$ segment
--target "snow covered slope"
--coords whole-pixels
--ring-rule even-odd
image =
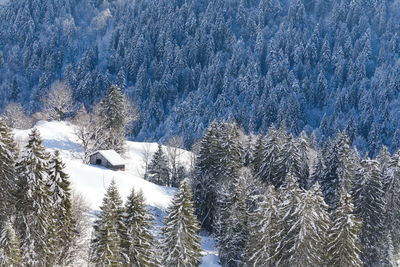
[[[157,143],[151,143],[127,142],[127,151],[125,157],[127,163],[125,171],[114,171],[101,167],[82,163],[83,151],[77,138],[74,132],[74,126],[66,122],[51,122],[41,121],[36,126],[40,133],[46,148],[50,151],[59,150],[63,159],[66,164],[67,171],[70,176],[73,189],[83,195],[91,206],[94,211],[99,210],[105,191],[112,179],[114,179],[117,185],[122,198],[125,200],[127,196],[133,188],[136,190],[142,190],[148,204],[155,215],[157,225],[160,225],[166,209],[169,205],[177,189],[157,185],[140,178],[144,171],[143,155],[147,153],[151,156],[157,149]],[[202,236],[202,243],[204,255],[202,267],[211,267],[220,266],[218,263],[218,256],[215,247],[214,240],[208,236]],[[15,130],[14,133],[17,141],[22,148],[26,143],[30,130]],[[179,160],[184,164],[190,164],[191,153],[181,149]]]

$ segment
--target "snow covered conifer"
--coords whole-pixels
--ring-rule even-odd
[[[219,144],[217,140],[217,133],[218,129],[217,125],[214,121],[209,127],[201,140],[199,153],[196,155],[195,178],[193,181],[194,201],[197,215],[201,223],[201,227],[211,232],[215,213],[216,189],[218,174],[219,157],[218,156]]]
[[[277,194],[274,187],[271,184],[266,191],[265,199],[260,204],[257,210],[251,213],[250,213],[248,226],[249,236],[246,246],[245,255],[245,262],[246,266],[272,266],[271,256],[273,255],[272,246],[272,237],[276,235],[277,231],[277,215],[278,211],[277,207],[278,203]]]
[[[274,264],[285,266],[289,266],[290,260],[294,252],[292,249],[298,236],[298,228],[299,214],[296,212],[300,203],[303,190],[299,188],[298,178],[291,173],[289,173],[283,186],[279,190],[279,197],[281,200],[278,206],[278,216],[277,220],[281,222],[276,233],[273,237],[272,245],[274,253],[271,257],[272,257]]]
[[[73,252],[76,228],[72,207],[71,187],[68,174],[65,171],[65,164],[61,159],[59,151],[56,151],[49,162],[49,188],[53,201],[54,219],[53,217],[54,236],[56,240],[55,245],[52,249],[55,253],[56,262],[59,264],[69,264],[73,259],[72,250]]]
[[[325,250],[327,242],[328,232],[330,228],[330,220],[328,212],[328,207],[324,200],[318,182],[310,190],[302,192],[301,199],[294,215],[297,220],[289,231],[287,235],[295,235],[294,241],[290,248],[291,255],[289,261],[289,266],[309,266],[322,266],[325,262]]]
[[[126,130],[133,120],[135,120],[137,116],[137,112],[131,104],[120,88],[114,85],[108,89],[107,94],[102,100],[98,106],[98,113],[102,119],[102,123],[107,136],[102,148],[100,149],[113,149],[120,153],[124,152]]]
[[[228,184],[223,184],[221,188],[218,192],[218,212],[217,219],[214,226],[217,238],[219,249],[219,254],[221,262],[224,266],[240,266],[244,261],[243,257],[249,233],[248,231],[249,209],[248,204],[249,190],[248,186],[252,178],[252,174],[248,169],[243,169],[234,177],[232,182]]]
[[[0,225],[1,229],[0,234],[0,266],[18,267],[22,267],[23,265],[22,257],[20,247],[20,243],[15,231],[15,230],[10,218],[2,225]]]
[[[33,129],[29,135],[28,143],[22,153],[22,156],[16,166],[17,172],[19,176],[17,196],[18,200],[16,207],[17,212],[16,221],[16,230],[21,238],[23,258],[26,266],[41,266],[50,260],[52,256],[47,240],[50,236],[49,225],[52,219],[52,201],[49,193],[48,182],[48,172],[49,174],[48,164],[49,156],[44,147],[38,129]]]
[[[142,191],[136,192],[133,189],[129,196],[125,205],[124,222],[126,229],[126,234],[123,238],[123,248],[129,260],[130,266],[147,267],[156,266],[154,250],[154,240],[151,231],[152,221],[152,217],[147,209]]]
[[[200,228],[194,212],[192,200],[192,194],[189,182],[186,178],[182,182],[179,190],[176,194],[168,211],[168,213],[164,220],[165,226],[162,230],[162,261],[165,266],[173,266],[194,267],[200,265],[201,257],[201,252],[200,237],[197,235]]]
[[[283,132],[279,131],[274,127],[270,127],[266,136],[264,143],[264,153],[258,174],[262,181],[269,185],[271,184],[277,187],[281,185],[286,177],[283,177],[285,168],[282,164],[282,144],[281,140]]]
[[[14,212],[9,209],[15,206],[15,193],[16,187],[17,175],[15,171],[15,163],[17,155],[17,148],[10,128],[8,128],[3,118],[0,116],[0,189],[0,200],[1,198],[0,207],[0,224],[6,219]]]
[[[369,159],[365,159],[361,161],[361,167],[357,176],[359,177],[354,186],[353,193],[353,197],[355,205],[355,212],[358,217],[362,219],[362,225],[360,237],[363,247],[361,257],[365,265],[370,266],[380,265],[384,261],[385,253],[382,252],[386,242],[386,233],[384,227],[385,221],[384,214],[386,214],[386,202],[384,189],[383,187],[382,172],[377,161]]]
[[[170,176],[167,157],[163,151],[161,144],[160,145],[159,143],[158,148],[153,157],[148,167],[148,180],[156,184],[166,186],[170,186]]]
[[[339,204],[333,215],[333,220],[328,239],[329,241],[327,250],[328,256],[328,266],[355,266],[361,267],[363,264],[360,257],[361,253],[361,243],[359,237],[362,225],[362,222],[354,214],[354,207],[350,193],[342,192]]]
[[[102,207],[100,207],[101,211],[98,218],[95,222],[93,228],[93,237],[91,243],[90,261],[97,266],[122,266],[127,263],[126,255],[124,255],[122,247],[122,241],[123,239],[122,234],[126,231],[123,222],[123,212],[122,201],[118,192],[115,181],[112,180],[103,199]]]

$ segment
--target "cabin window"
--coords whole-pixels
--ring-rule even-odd
[[[100,159],[96,159],[96,165],[101,165],[102,164],[102,160]]]

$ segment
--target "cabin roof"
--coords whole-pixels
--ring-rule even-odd
[[[125,161],[115,150],[99,150],[90,155],[92,156],[96,154],[99,153],[112,165],[115,166],[125,165],[126,162]]]

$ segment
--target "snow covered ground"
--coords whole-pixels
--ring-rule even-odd
[[[70,176],[73,189],[84,196],[94,211],[99,210],[105,191],[112,179],[114,179],[117,185],[122,198],[125,200],[127,196],[133,188],[136,190],[142,190],[147,202],[155,216],[156,224],[159,225],[177,189],[169,187],[159,186],[145,180],[141,178],[144,166],[143,155],[147,153],[151,155],[157,150],[157,143],[150,143],[128,142],[125,158],[127,163],[125,171],[113,171],[102,167],[84,164],[81,159],[83,154],[82,149],[78,140],[74,133],[73,125],[66,122],[51,122],[41,121],[35,126],[39,130],[45,146],[50,151],[59,150],[66,164],[67,171]],[[220,266],[218,263],[218,256],[214,241],[211,237],[202,235],[202,244],[204,252],[202,267],[213,267]],[[15,137],[21,147],[25,144],[30,130],[14,130]],[[180,156],[179,160],[184,164],[190,164],[191,153],[186,151],[181,150]]]

